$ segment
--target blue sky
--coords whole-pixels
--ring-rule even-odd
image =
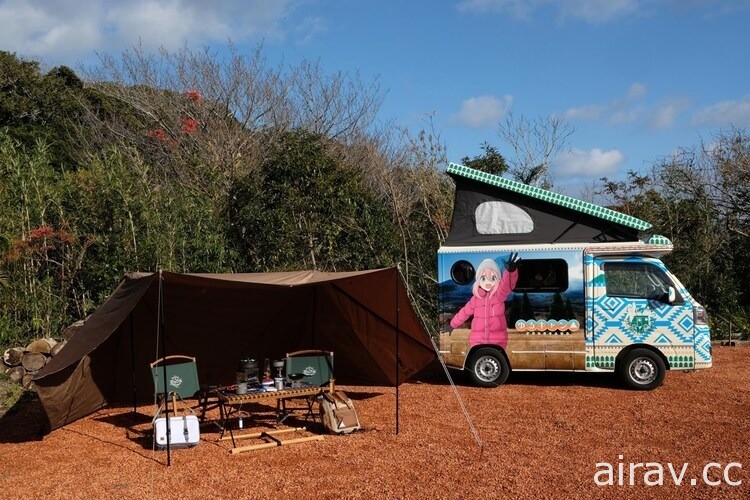
[[[750,0],[471,0],[439,1],[229,0],[209,2],[194,0],[0,0],[0,49],[41,60],[47,65],[91,63],[95,51],[117,54],[141,40],[146,47],[180,48],[183,44],[222,48],[230,38],[240,49],[252,50],[262,39],[269,60],[295,62],[303,58],[318,59],[327,71],[359,71],[364,79],[377,78],[388,93],[380,115],[381,121],[393,120],[416,131],[430,112],[453,161],[479,153],[479,144],[487,140],[507,156],[513,154],[496,133],[507,112],[532,119],[552,115],[565,116],[575,131],[551,168],[556,190],[576,196],[582,187],[604,176],[621,179],[628,170],[642,170],[681,147],[691,147],[732,126],[750,128],[750,69],[747,52],[750,41]]]

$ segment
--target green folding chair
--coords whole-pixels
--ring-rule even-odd
[[[327,385],[332,393],[334,389],[333,352],[320,350],[304,350],[290,353],[287,353],[285,360],[285,371],[288,384],[299,381],[307,385],[323,387]]]
[[[305,350],[288,353],[284,359],[285,363],[286,385],[293,385],[296,381],[306,385],[321,387],[323,391],[327,390],[333,393],[335,384],[333,366],[333,352],[321,350]],[[304,396],[306,406],[302,410],[306,411],[305,420],[311,417],[315,420],[315,414],[312,406],[316,397]],[[284,402],[283,408],[284,416],[281,421],[289,416]]]
[[[172,355],[158,359],[150,364],[157,399],[166,393],[168,398],[171,396],[173,403],[173,412],[176,412],[176,400],[178,395],[181,399],[196,398],[201,394],[201,388],[198,377],[196,359],[192,357],[181,355]]]

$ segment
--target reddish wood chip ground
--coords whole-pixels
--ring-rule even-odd
[[[166,451],[151,451],[150,421],[155,407],[142,405],[134,419],[132,408],[114,408],[101,411],[42,437],[35,436],[41,417],[38,403],[27,399],[0,419],[0,489],[7,498],[231,498],[268,498],[280,495],[299,498],[375,497],[444,498],[499,497],[573,498],[588,497],[618,498],[628,494],[640,497],[705,498],[750,497],[750,348],[716,347],[713,369],[692,373],[670,372],[662,388],[647,393],[622,389],[614,376],[593,374],[513,374],[505,386],[495,389],[474,388],[459,376],[459,390],[484,444],[482,456],[449,385],[438,375],[400,387],[400,435],[395,435],[394,388],[344,387],[354,401],[365,430],[346,436],[327,435],[323,441],[231,455],[229,442],[221,441],[215,425],[203,426],[199,447],[172,451],[172,467],[166,467]],[[729,479],[743,484],[711,487],[703,484],[703,467],[713,461],[723,465],[739,461],[743,468],[729,469]],[[664,468],[664,486],[645,486],[642,469],[634,474],[635,486],[629,486],[629,463],[659,462]],[[614,486],[597,487],[593,479],[600,461],[614,464]],[[681,486],[675,486],[667,464],[673,463],[679,475],[683,463],[689,463]],[[721,469],[711,468],[707,478],[715,482],[722,478]],[[619,464],[624,463],[624,486],[617,486]]]

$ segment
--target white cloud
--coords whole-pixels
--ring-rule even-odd
[[[585,121],[597,121],[606,110],[608,108],[603,105],[585,105],[575,108],[571,108],[566,111],[565,116],[570,119],[577,119]]]
[[[568,109],[565,113],[566,117],[573,120],[596,121],[604,117],[612,124],[621,124],[633,122],[639,117],[641,111],[639,103],[647,95],[647,88],[643,83],[635,82],[628,89],[625,96],[613,99],[605,104],[588,104]]]
[[[503,13],[508,12],[513,16],[520,19],[527,19],[532,11],[536,9],[541,2],[538,0],[462,0],[457,7],[460,12],[494,12]]]
[[[511,95],[505,95],[502,100],[490,95],[484,95],[486,96],[472,97],[463,101],[459,112],[453,116],[453,120],[457,122],[472,128],[484,128],[496,126],[505,115],[511,106],[513,99]]]
[[[172,50],[184,44],[198,45],[214,41],[225,42],[230,38],[238,42],[254,37],[281,39],[288,33],[288,26],[282,25],[296,4],[295,0],[224,0],[220,2],[206,2],[198,0],[102,0],[95,2],[80,0],[0,0],[0,17],[3,21],[3,28],[0,32],[0,47],[27,57],[58,60],[89,56],[95,51],[121,50],[140,41],[146,46],[155,47],[162,45]],[[319,33],[322,25],[318,22],[310,24],[304,33],[298,33],[303,39],[313,33]]]
[[[604,120],[613,125],[623,125],[638,122],[646,125],[653,130],[664,129],[672,127],[678,116],[688,108],[690,104],[688,99],[681,97],[666,97],[654,105],[647,105],[643,103],[647,93],[647,87],[639,82],[634,82],[628,89],[624,96],[613,99],[605,104],[588,104],[568,109],[564,115],[571,120],[594,121]]]
[[[641,0],[502,0],[463,0],[458,5],[458,10],[464,12],[488,12],[507,13],[518,19],[529,19],[534,11],[547,7],[552,7],[557,11],[559,19],[564,20],[568,18],[578,19],[593,24],[603,24],[639,12]]]
[[[638,82],[634,82],[630,87],[626,95],[626,98],[632,100],[639,100],[644,98],[647,92],[646,86],[643,84]]]
[[[710,125],[727,126],[731,125],[741,127],[746,127],[750,126],[750,95],[747,95],[737,100],[724,101],[705,107],[694,114],[692,120],[693,124],[700,125]]]
[[[559,0],[552,2],[558,4],[563,18],[570,17],[580,19],[592,24],[603,24],[634,13],[639,10],[639,2],[636,0]]]
[[[671,127],[679,114],[689,107],[689,100],[682,98],[669,98],[662,101],[653,112],[649,119],[649,126],[653,129],[663,129]]]
[[[615,148],[608,151],[603,151],[598,148],[594,148],[588,151],[572,148],[572,149],[559,155],[556,159],[553,166],[555,174],[559,176],[592,178],[616,173],[619,166],[624,162],[625,158],[623,154]]]
[[[622,125],[634,122],[639,118],[642,112],[642,108],[636,107],[637,108],[625,109],[621,109],[616,111],[611,110],[612,111],[609,117],[609,123],[616,125]]]
[[[319,17],[308,17],[293,31],[300,35],[300,40],[296,43],[299,45],[304,45],[311,42],[316,36],[326,33],[328,30],[328,26],[325,20]]]
[[[634,16],[651,17],[660,11],[672,14],[692,10],[698,10],[707,18],[723,15],[728,15],[750,9],[750,3],[746,0],[461,0],[456,7],[461,12],[495,13],[506,14],[519,20],[530,20],[535,12],[548,10],[556,14],[559,21],[563,22],[569,19],[579,20],[594,25],[601,25]]]

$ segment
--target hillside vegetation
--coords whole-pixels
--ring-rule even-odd
[[[57,334],[64,326],[93,312],[128,271],[225,272],[258,272],[303,269],[342,271],[400,265],[415,307],[433,334],[437,330],[436,251],[449,231],[454,185],[444,173],[445,147],[426,116],[423,130],[415,131],[377,119],[385,93],[376,79],[367,81],[355,74],[327,73],[314,61],[273,68],[264,58],[262,48],[246,56],[230,49],[228,55],[189,50],[148,54],[136,48],[118,58],[102,57],[98,66],[79,74],[63,66],[43,73],[39,63],[0,51],[0,347]],[[706,304],[720,333],[731,318],[734,330],[748,329],[750,286],[742,277],[750,274],[749,212],[750,194],[750,138],[741,130],[720,132],[712,143],[656,162],[653,175],[633,175],[627,184],[602,180],[600,188],[612,207],[650,222],[677,246],[667,262],[699,300]],[[481,169],[506,165],[496,148],[486,145],[485,156],[465,161]]]

